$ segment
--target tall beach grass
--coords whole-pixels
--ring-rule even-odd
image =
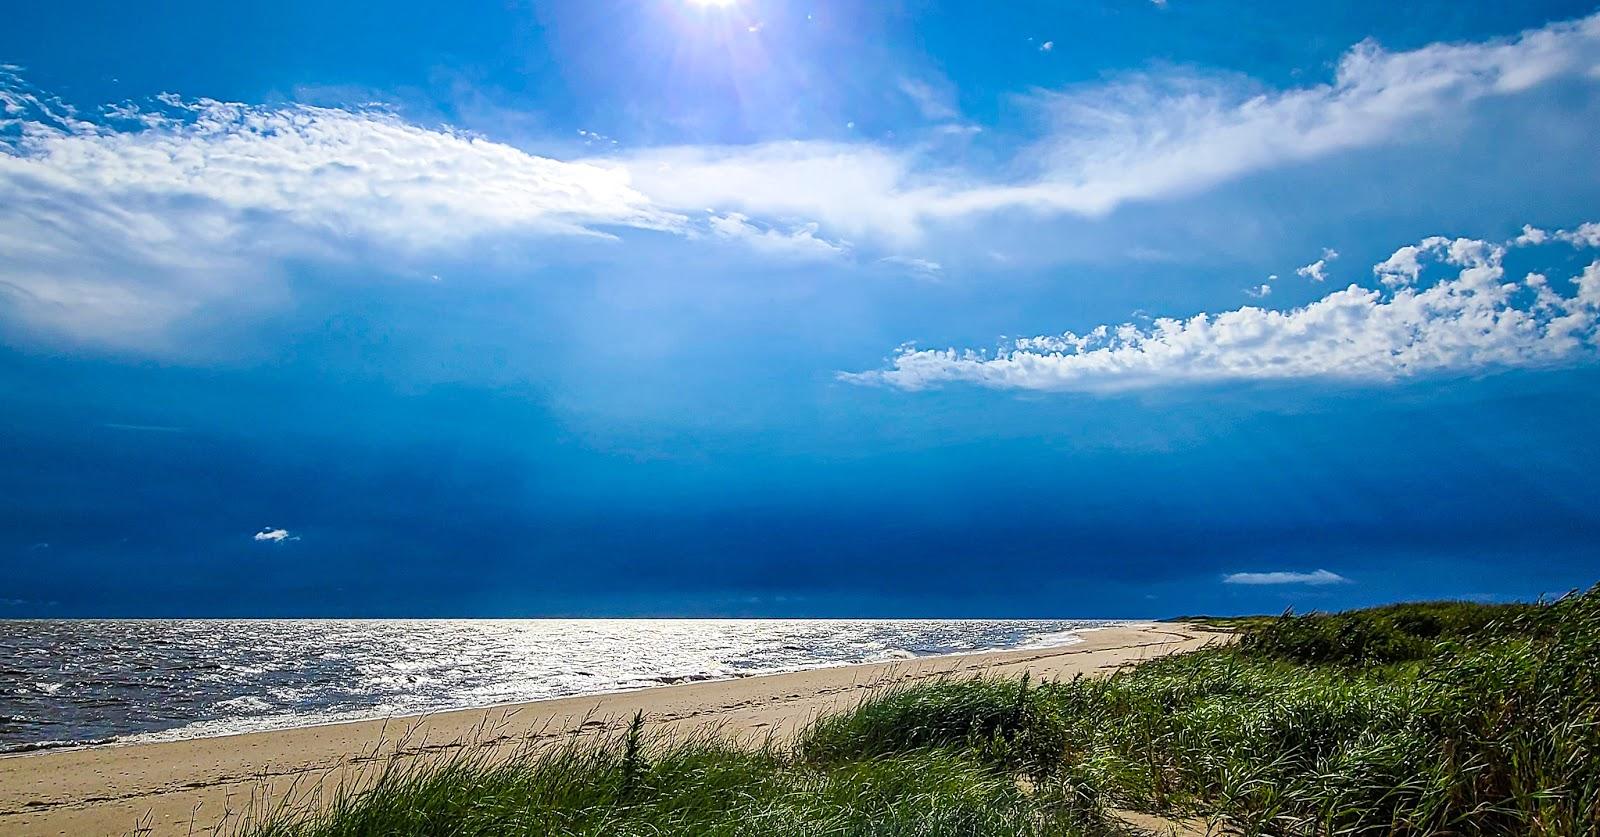
[[[1111,676],[1056,682],[980,679],[926,683],[878,693],[852,710],[818,719],[791,741],[742,744],[709,733],[677,741],[651,736],[639,719],[623,733],[493,758],[463,754],[444,764],[395,763],[372,785],[312,811],[284,812],[245,830],[254,837],[403,834],[554,835],[1103,835],[1123,833],[1110,809],[1204,817],[1229,833],[1252,835],[1600,835],[1600,587],[1550,604],[1507,606],[1437,603],[1235,621],[1240,641],[1230,646],[1153,660]]]

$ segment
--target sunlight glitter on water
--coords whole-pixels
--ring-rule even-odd
[[[674,683],[972,651],[1072,644],[1080,631],[1112,623],[1104,621],[897,620],[126,620],[0,621],[0,738],[0,752],[89,743],[193,737],[500,704]]]

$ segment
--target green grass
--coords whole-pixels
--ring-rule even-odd
[[[1116,676],[1049,683],[988,679],[928,683],[879,694],[850,711],[818,719],[791,743],[743,748],[710,735],[687,741],[651,740],[639,731],[492,762],[463,756],[443,768],[393,767],[367,792],[346,794],[322,814],[283,815],[249,833],[305,837],[384,834],[619,835],[1100,835],[1117,833],[1103,812],[1112,807],[1211,817],[1246,835],[1600,835],[1600,592],[1599,588],[1546,605],[1407,604],[1346,613],[1260,618],[1234,623],[1242,636],[1236,646],[1153,660]]]
[[[575,741],[555,750],[527,750],[506,760],[462,755],[442,767],[391,766],[370,789],[341,797],[326,812],[286,812],[247,832],[258,837],[365,835],[764,835],[1080,835],[1066,810],[1045,793],[1025,792],[1012,775],[956,748],[915,748],[870,759],[807,764],[778,746],[740,746],[711,734],[687,740],[653,739],[647,734]]]

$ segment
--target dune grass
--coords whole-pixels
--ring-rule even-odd
[[[597,739],[576,739],[555,749],[528,749],[507,758],[462,754],[443,765],[391,764],[368,790],[342,796],[323,811],[286,812],[246,831],[257,837],[332,837],[344,835],[756,835],[1079,835],[1045,795],[1027,792],[1011,776],[974,755],[952,748],[914,748],[867,760],[804,763],[777,745],[743,746],[713,733],[677,740],[642,733],[637,725],[628,733]]]
[[[712,735],[677,741],[649,738],[637,723],[626,734],[493,760],[461,756],[450,764],[425,768],[394,765],[367,791],[345,795],[320,813],[281,816],[249,830],[254,837],[402,834],[559,835],[1105,835],[1119,833],[1108,807],[1207,816],[1238,835],[1600,835],[1600,588],[1546,605],[1413,604],[1336,614],[1291,615],[1242,623],[1237,645],[1150,661],[1111,677],[1047,683],[986,679],[926,683],[879,694],[850,711],[818,719],[791,742],[744,747]]]

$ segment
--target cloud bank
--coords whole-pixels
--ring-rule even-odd
[[[1382,289],[1351,285],[1306,306],[1282,311],[1250,306],[1215,314],[1203,313],[1184,319],[1165,317],[1148,324],[1101,325],[1087,332],[1023,338],[998,351],[902,348],[885,369],[839,375],[845,381],[915,390],[963,382],[999,389],[1059,391],[1100,391],[1225,381],[1321,378],[1360,382],[1385,382],[1419,375],[1550,366],[1593,360],[1600,345],[1600,259],[1569,281],[1556,283],[1540,273],[1529,273],[1520,281],[1506,281],[1503,261],[1507,246],[1479,240],[1434,237],[1401,249],[1373,269]],[[1432,284],[1421,283],[1424,263],[1438,262],[1457,272]]]
[[[379,246],[396,258],[461,245],[483,235],[512,231],[526,234],[600,236],[609,228],[681,229],[685,216],[662,209],[631,187],[621,169],[544,158],[464,133],[409,124],[388,112],[305,107],[260,107],[166,96],[144,108],[125,102],[88,117],[0,72],[0,304],[32,322],[105,343],[137,342],[209,301],[257,293],[287,257],[334,257],[352,245]]]
[[[555,159],[457,130],[413,124],[384,109],[246,105],[166,94],[151,102],[122,102],[84,114],[28,86],[8,68],[0,68],[0,315],[41,331],[93,342],[138,348],[163,339],[172,325],[214,304],[251,305],[284,293],[283,271],[297,260],[339,259],[362,247],[402,264],[442,251],[464,252],[486,235],[604,238],[653,230],[700,241],[733,241],[773,259],[927,259],[919,250],[934,232],[1003,211],[1096,216],[1128,203],[1185,195],[1256,171],[1415,136],[1479,100],[1517,95],[1558,80],[1600,81],[1599,14],[1498,39],[1393,52],[1367,41],[1347,51],[1329,83],[1274,90],[1242,77],[1163,70],[1021,97],[1044,126],[991,171],[965,169],[941,144],[800,140],[740,146],[673,146],[574,160]],[[930,119],[956,113],[949,93],[913,80],[903,90]]]

